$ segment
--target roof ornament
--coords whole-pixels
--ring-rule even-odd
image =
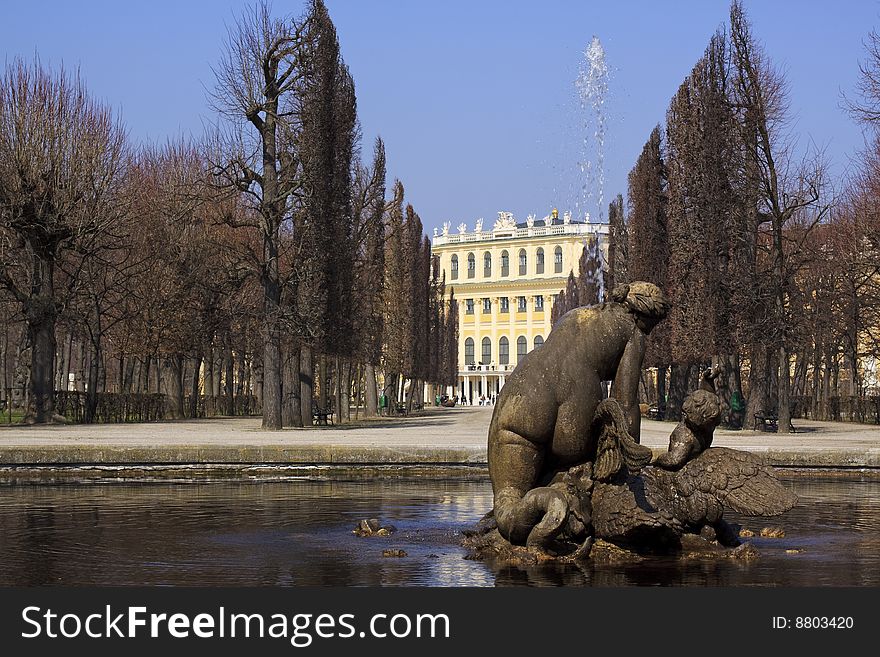
[[[500,211],[498,214],[498,218],[494,225],[493,230],[508,230],[515,229],[516,225],[513,213],[512,212]]]

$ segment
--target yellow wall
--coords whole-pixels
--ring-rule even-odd
[[[465,343],[468,338],[474,339],[474,362],[478,364],[482,361],[482,339],[489,336],[492,345],[491,362],[498,371],[500,364],[499,344],[502,337],[507,337],[509,346],[509,370],[517,364],[517,340],[521,335],[527,338],[527,353],[534,348],[534,341],[537,336],[547,339],[551,328],[550,320],[554,296],[564,289],[570,272],[578,273],[578,263],[586,236],[582,234],[566,234],[535,237],[514,237],[452,243],[434,244],[433,253],[438,256],[440,269],[445,276],[448,291],[454,291],[459,307],[459,371],[465,370]],[[527,257],[526,275],[519,275],[519,250],[525,250]],[[563,259],[561,272],[557,273],[554,265],[555,249],[561,246]],[[536,272],[538,248],[544,249],[544,270],[541,275]],[[506,250],[509,256],[509,274],[502,277],[501,255]],[[484,270],[484,255],[487,251],[492,257],[491,275],[486,276]],[[472,278],[468,277],[468,256],[471,252],[475,257],[475,272]],[[458,278],[452,278],[451,265],[453,255],[459,256]],[[544,311],[535,310],[536,295],[544,295]],[[526,297],[526,312],[518,312],[518,299],[521,295]],[[509,312],[501,313],[501,297],[509,297]],[[483,298],[491,298],[491,312],[487,314],[483,312]],[[472,315],[467,314],[466,299],[474,299],[474,311]],[[605,246],[604,234],[600,239],[600,248]]]

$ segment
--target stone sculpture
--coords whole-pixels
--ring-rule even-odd
[[[499,395],[489,430],[488,453],[495,509],[464,542],[478,556],[525,553],[566,560],[586,558],[596,539],[637,552],[680,550],[688,535],[723,546],[738,545],[737,535],[723,519],[724,509],[753,516],[778,516],[797,502],[759,458],[746,452],[711,447],[713,434],[721,418],[721,406],[713,385],[717,370],[706,370],[699,388],[685,399],[682,419],[672,432],[668,450],[651,463],[652,451],[639,444],[640,418],[637,393],[646,337],[670,309],[659,288],[650,283],[636,282],[615,288],[608,303],[575,309],[561,318],[542,347],[522,360]],[[611,398],[602,401],[601,381],[613,380]]]
[[[596,424],[596,418],[606,423],[615,415],[627,428],[612,435],[627,444],[624,453],[633,468],[646,463],[652,453],[638,444],[640,419],[637,394],[646,336],[666,315],[670,306],[656,284],[637,282],[615,288],[609,302],[597,306],[576,308],[560,319],[540,350],[531,351],[517,366],[499,395],[489,430],[488,461],[493,488],[495,515],[501,535],[509,542],[543,546],[560,532],[567,515],[567,506],[560,494],[546,485],[555,474],[577,464],[596,461],[601,435],[611,435]],[[602,381],[612,380],[614,403],[599,407],[602,396]]]

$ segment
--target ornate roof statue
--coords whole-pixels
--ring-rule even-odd
[[[506,230],[515,229],[516,225],[513,213],[509,212],[501,211],[498,214],[498,218],[494,225],[493,230]]]
[[[477,218],[475,225],[475,232],[480,233],[482,232],[483,226],[483,219],[482,217],[478,219]]]
[[[451,226],[451,222],[447,221],[443,223],[442,230],[442,234],[444,237],[448,236]]]
[[[566,211],[563,217],[563,221],[565,225],[569,225],[571,223],[572,217],[571,211]]]
[[[534,214],[530,214],[527,216],[526,223],[528,228],[532,228],[534,226],[535,218],[536,218]]]
[[[463,234],[467,231],[467,227],[466,223],[462,222],[458,226],[459,233]]]

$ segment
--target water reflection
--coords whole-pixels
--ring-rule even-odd
[[[366,481],[294,480],[267,482],[162,483],[100,483],[53,485],[6,485],[0,488],[0,585],[155,585],[558,586],[769,586],[880,585],[880,477],[859,477],[785,480],[802,498],[798,507],[773,523],[786,527],[785,539],[752,539],[762,556],[754,561],[693,561],[685,563],[669,558],[651,558],[636,565],[510,567],[467,561],[457,543],[459,533],[492,507],[488,481],[377,478]],[[392,538],[359,539],[350,532],[360,518],[377,517],[398,527]],[[405,558],[382,557],[385,547],[406,550]],[[758,531],[764,524],[745,518],[743,524]]]

